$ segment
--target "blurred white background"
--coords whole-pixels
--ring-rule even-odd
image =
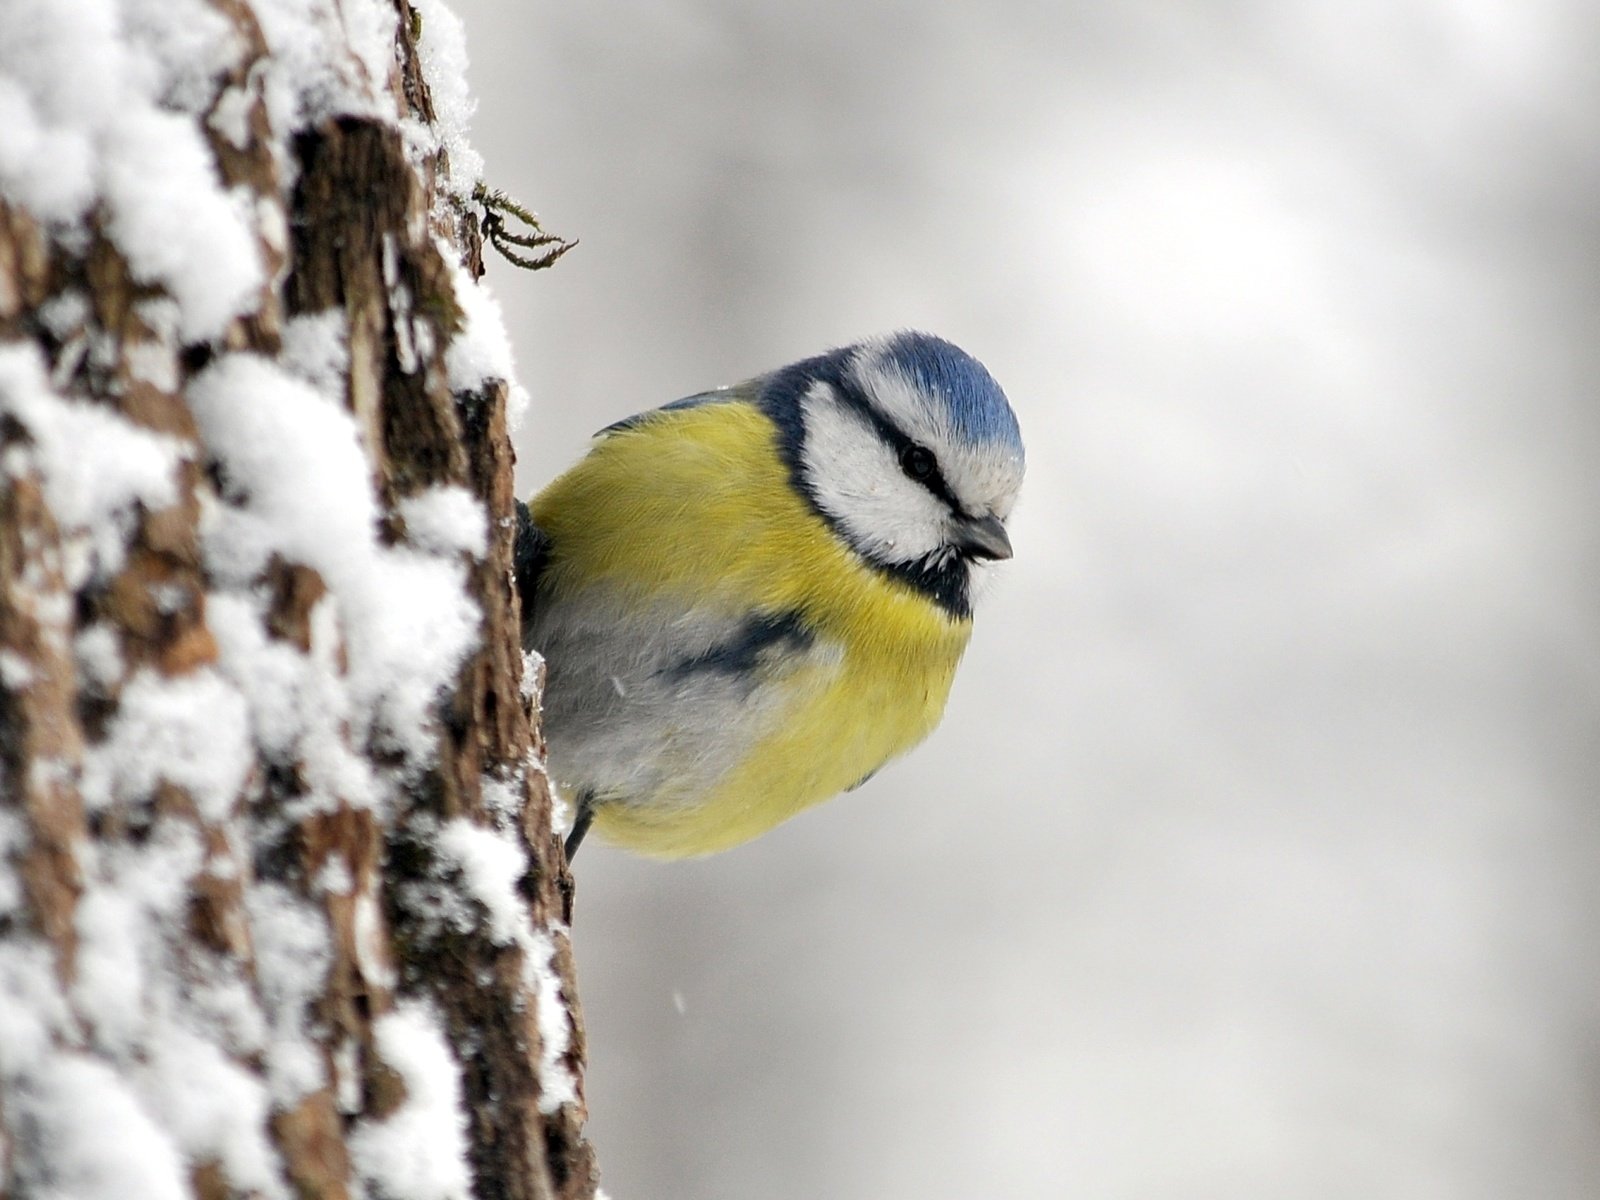
[[[564,5],[455,0],[466,25],[488,178],[583,244],[550,273],[491,267],[534,404],[520,449],[524,492],[582,453],[588,433],[617,417],[877,331],[927,327],[975,352],[1009,390],[1028,441],[1030,475],[1013,533],[1018,553],[991,588],[945,724],[929,744],[861,789],[750,846],[704,862],[658,866],[591,844],[580,859],[576,942],[591,1043],[591,1131],[615,1200],[1054,1198],[1556,1198],[1600,1196],[1600,187],[1600,10],[1579,0],[1144,3],[1020,0],[965,6],[867,0],[781,4],[606,0]]]

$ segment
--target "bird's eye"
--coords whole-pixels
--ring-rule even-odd
[[[905,473],[915,481],[925,481],[935,473],[936,463],[933,453],[924,446],[913,444],[906,447],[900,454],[900,464]]]

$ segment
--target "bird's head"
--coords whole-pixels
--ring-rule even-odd
[[[760,379],[760,402],[778,424],[795,483],[818,513],[870,564],[906,581],[960,617],[970,613],[970,583],[973,564],[1012,556],[1005,526],[1024,474],[1024,453],[1017,421],[1004,393],[980,362],[950,343],[928,334],[905,332],[866,341],[793,364]]]

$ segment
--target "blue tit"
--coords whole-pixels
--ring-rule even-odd
[[[975,576],[984,564],[1013,554],[1005,525],[1023,478],[1024,454],[1018,423],[1002,389],[975,358],[936,336],[907,332],[865,341],[623,420],[600,432],[586,457],[543,489],[522,512],[516,559],[525,644],[548,664],[543,706],[550,775],[577,806],[569,857],[591,823],[604,840],[661,859],[702,855],[740,844],[865,779],[926,737],[939,721],[970,632]]]

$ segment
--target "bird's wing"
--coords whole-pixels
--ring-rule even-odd
[[[873,768],[845,789],[846,792],[852,792],[860,788],[873,778],[882,768],[885,764],[880,763],[879,765]]]
[[[696,408],[704,405],[730,402],[745,398],[746,393],[742,384],[701,392],[631,416],[604,427],[594,436],[601,437],[633,428],[661,413]]]
[[[537,585],[549,558],[550,540],[547,534],[536,525],[526,504],[518,499],[515,503],[517,525],[513,551],[513,564],[515,581],[521,600],[523,627],[527,628],[533,608]]]

